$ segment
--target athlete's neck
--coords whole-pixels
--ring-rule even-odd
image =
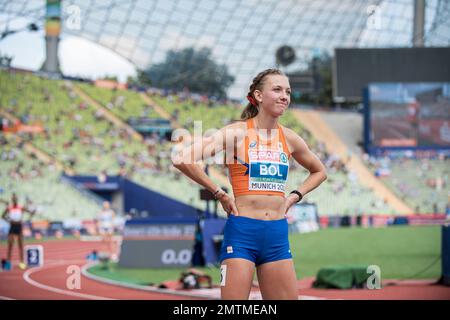
[[[278,118],[274,118],[274,117],[259,113],[254,119],[254,121],[256,129],[265,129],[269,130],[278,128]]]

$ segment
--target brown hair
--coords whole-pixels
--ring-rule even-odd
[[[247,96],[252,98],[256,101],[253,95],[255,90],[261,90],[264,84],[264,78],[268,75],[285,75],[282,71],[278,69],[266,69],[258,74],[253,80],[248,92]],[[247,120],[252,118],[256,116],[259,111],[257,106],[249,102],[243,111],[241,115],[241,120]]]

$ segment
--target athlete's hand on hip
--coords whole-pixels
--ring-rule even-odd
[[[287,213],[292,205],[293,205],[297,202],[298,198],[298,196],[294,194],[290,194],[289,196],[285,198],[285,204],[284,202],[285,208],[285,209],[284,213],[287,214]]]
[[[230,214],[237,216],[239,215],[235,202],[234,198],[230,197],[227,193],[223,193],[223,195],[220,195],[217,197],[226,213],[227,211],[227,213],[228,218]]]

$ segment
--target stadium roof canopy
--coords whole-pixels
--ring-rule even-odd
[[[151,64],[163,61],[167,49],[179,49],[192,46],[197,48],[210,47],[217,62],[226,64],[236,79],[228,94],[233,97],[243,97],[253,76],[262,69],[275,66],[275,51],[284,44],[295,49],[296,61],[282,69],[287,72],[297,71],[305,68],[306,62],[314,56],[325,52],[332,53],[335,47],[412,47],[414,0],[246,0],[62,0],[62,34],[82,37],[111,49],[142,69]],[[450,46],[450,0],[426,0],[424,42],[425,46]],[[0,33],[13,24],[34,22],[43,29],[45,15],[45,0],[0,0]]]

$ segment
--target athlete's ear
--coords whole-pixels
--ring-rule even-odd
[[[262,102],[262,92],[260,90],[256,89],[257,90],[254,90],[253,94],[258,104]]]

